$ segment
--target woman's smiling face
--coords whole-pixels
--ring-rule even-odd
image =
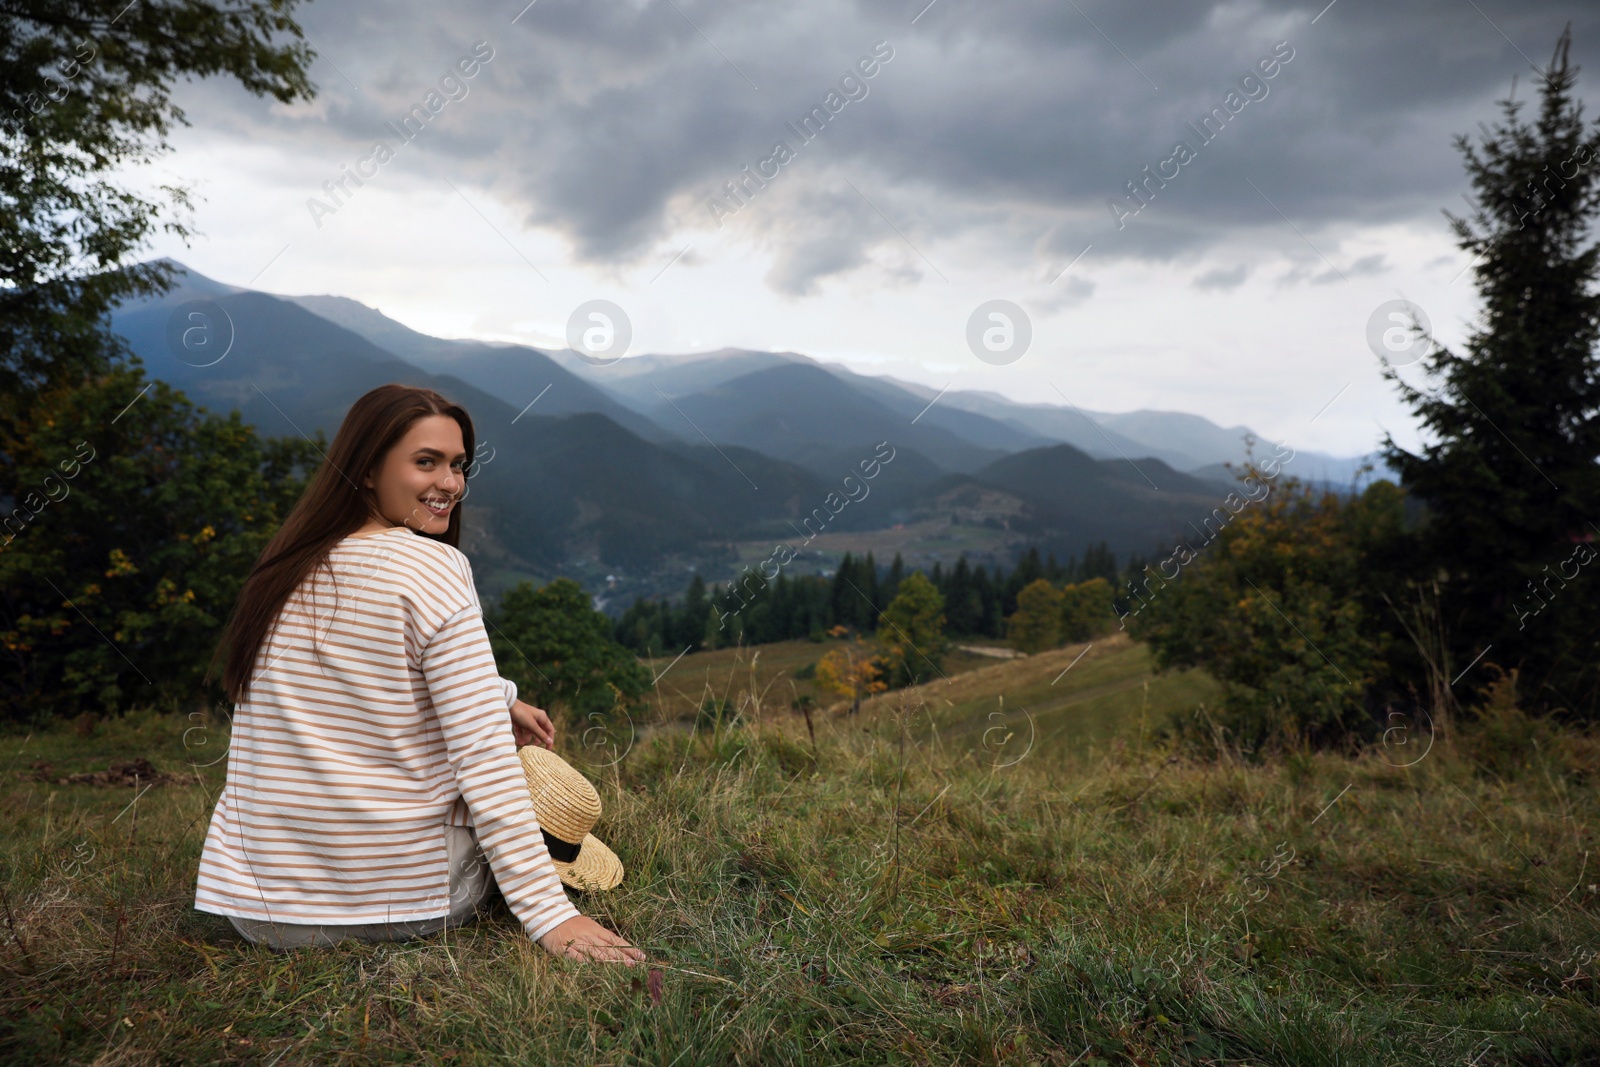
[[[365,479],[365,486],[375,491],[375,506],[381,521],[390,526],[404,525],[413,530],[430,534],[443,534],[448,528],[451,510],[457,504],[465,486],[464,466],[467,460],[460,424],[447,415],[430,415],[417,420],[388,452],[379,467]]]

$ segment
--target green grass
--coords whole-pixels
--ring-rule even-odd
[[[864,704],[863,713],[891,714],[904,701],[925,706],[925,712],[914,717],[910,728],[919,739],[941,739],[963,748],[980,748],[997,766],[1016,762],[1023,754],[1056,762],[1094,757],[1108,746],[1141,745],[1170,713],[1216,699],[1219,687],[1206,673],[1195,670],[1158,674],[1147,647],[1118,634],[1009,661],[967,655],[944,664],[943,674],[915,690],[881,694]]]
[[[829,651],[849,644],[858,658],[870,657],[877,649],[870,641],[828,639],[818,642],[801,639],[750,646],[736,645],[714,650],[694,652],[675,659],[672,654],[645,661],[656,683],[647,701],[645,722],[658,723],[692,720],[707,699],[726,700],[736,706],[742,702],[749,708],[753,696],[759,709],[774,710],[790,706],[798,697],[809,696],[819,708],[843,708],[840,698],[818,688],[812,679],[795,677],[803,667],[813,667]],[[993,665],[996,660],[956,650],[946,657],[943,670],[952,677]]]
[[[432,940],[277,954],[241,941],[225,920],[191,910],[199,844],[222,774],[220,731],[178,718],[127,717],[82,738],[69,729],[0,739],[0,794],[9,827],[0,852],[7,927],[0,946],[0,1063],[819,1063],[1268,1064],[1301,1065],[1576,1064],[1600,1061],[1596,843],[1599,744],[1592,738],[1500,725],[1491,746],[1475,735],[1438,739],[1422,761],[1403,769],[1382,749],[1354,759],[1297,753],[1261,766],[1190,762],[1140,739],[1138,709],[1155,718],[1203,681],[1154,678],[1146,707],[1140,649],[1106,642],[1050,687],[1072,650],[982,667],[846,715],[818,714],[816,749],[787,705],[751,701],[727,729],[653,733],[614,766],[592,770],[607,810],[598,830],[629,868],[622,887],[579,905],[647,949],[658,972],[555,960],[525,938],[501,902],[480,922]],[[39,759],[60,775],[142,755],[180,778],[148,789],[53,785],[20,776]],[[1002,692],[1046,726],[1019,760],[981,743],[987,706]],[[1054,736],[1106,739],[1050,748]]]

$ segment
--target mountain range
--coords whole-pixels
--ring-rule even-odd
[[[1043,404],[1020,404],[991,393],[948,391],[856,372],[795,353],[735,350],[683,355],[640,354],[600,368],[569,353],[501,343],[436,338],[410,329],[374,309],[340,296],[281,297],[220,283],[183,267],[172,292],[119,308],[112,322],[151,374],[215,411],[238,410],[264,434],[332,437],[351,401],[373,386],[394,381],[433,387],[470,410],[483,450],[463,512],[466,549],[487,595],[521,579],[571,574],[620,603],[628,594],[677,593],[690,569],[717,581],[730,576],[750,543],[795,540],[808,516],[829,519],[830,537],[854,531],[907,531],[907,543],[933,526],[991,529],[1002,544],[1039,543],[1064,556],[1105,540],[1118,554],[1149,553],[1218,505],[1232,482],[1222,463],[1244,459],[1247,427],[1223,428],[1195,415],[1147,411],[1108,414]],[[825,503],[883,442],[894,451],[864,502],[833,517]],[[1349,483],[1360,461],[1300,452],[1293,471],[1303,477]],[[830,557],[820,541],[810,564],[825,571]],[[881,548],[896,538],[874,534]]]

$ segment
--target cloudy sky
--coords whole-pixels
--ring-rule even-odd
[[[1308,448],[1349,455],[1373,449],[1385,429],[1407,444],[1416,438],[1367,341],[1369,321],[1384,302],[1403,299],[1422,309],[1442,342],[1459,342],[1476,307],[1467,258],[1456,249],[1441,210],[1464,211],[1465,180],[1452,138],[1494,121],[1511,85],[1527,101],[1565,23],[1572,23],[1579,92],[1600,112],[1600,5],[1519,0],[1116,3],[1109,0],[818,0],[805,4],[723,0],[471,0],[453,5],[314,3],[299,12],[316,60],[317,100],[287,108],[211,80],[178,94],[192,124],[148,178],[182,178],[199,192],[198,239],[156,247],[218,280],[284,294],[329,293],[354,297],[425,333],[564,347],[572,311],[596,297],[616,302],[632,322],[631,353],[695,352],[729,346],[797,352],[908,380],[1107,411],[1151,408],[1192,412]],[[969,334],[1005,345],[1004,322],[973,313],[994,299],[1020,306],[1032,335],[1026,352],[976,357]],[[414,132],[395,133],[415,105]]]

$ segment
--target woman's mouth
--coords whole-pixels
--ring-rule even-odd
[[[448,498],[436,496],[422,498],[422,504],[429,513],[436,517],[446,517],[454,503]]]

